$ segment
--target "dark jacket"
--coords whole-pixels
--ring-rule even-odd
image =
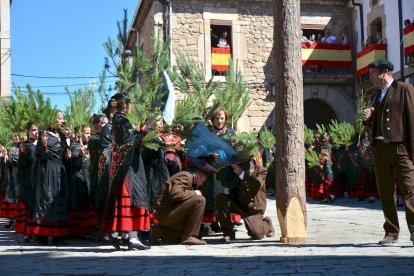
[[[411,84],[403,83],[405,82],[394,81],[391,85],[383,100],[384,104],[382,110],[384,111],[380,115],[380,126],[382,129],[384,140],[387,143],[405,142],[408,147],[412,159],[414,155],[414,88]],[[371,140],[378,136],[376,132],[377,117],[374,111],[370,119],[364,122],[365,126],[371,130]],[[381,91],[379,89],[374,98],[372,106],[375,107],[378,103]]]
[[[194,175],[187,171],[182,171],[169,178],[166,182],[161,188],[160,192],[156,200],[155,205],[155,210],[159,211],[164,209],[178,204],[190,198],[197,196],[197,194],[192,187]]]

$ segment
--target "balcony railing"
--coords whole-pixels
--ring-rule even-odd
[[[230,68],[231,52],[231,48],[212,48],[211,59],[212,71],[214,72],[223,73],[228,72]]]
[[[375,44],[357,53],[357,76],[361,77],[369,73],[369,70],[368,65],[372,62],[379,59],[386,59],[386,55],[387,45],[385,44]]]
[[[411,64],[414,63],[414,24],[411,24],[404,29],[404,40],[403,38],[404,44],[404,53],[406,58],[406,62],[407,64]]]

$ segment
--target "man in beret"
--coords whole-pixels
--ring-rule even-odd
[[[165,244],[176,244],[180,243],[186,245],[205,245],[206,242],[198,238],[202,219],[205,208],[206,200],[200,190],[201,186],[205,183],[208,177],[210,168],[207,164],[197,166],[193,164],[187,171],[182,171],[177,173],[170,178],[161,189],[155,204],[155,217],[159,223],[151,230],[150,242],[155,245],[160,241]]]
[[[378,89],[370,107],[363,111],[363,121],[366,127],[370,129],[374,152],[375,171],[378,189],[385,219],[384,227],[385,233],[385,237],[378,243],[384,245],[393,243],[397,241],[400,230],[397,213],[395,197],[395,185],[398,183],[405,202],[406,218],[409,230],[411,234],[410,240],[414,242],[414,165],[413,161],[414,155],[414,87],[410,84],[394,80],[391,72],[394,68],[393,64],[386,60],[377,60],[369,64],[370,74],[370,78]]]
[[[233,223],[231,219],[231,213],[237,213],[244,219],[245,225],[249,236],[255,240],[259,240],[265,237],[272,237],[274,234],[274,229],[270,218],[264,216],[266,208],[266,192],[265,181],[267,173],[267,169],[256,164],[255,160],[251,159],[240,163],[236,163],[229,167],[222,169],[217,176],[221,181],[222,185],[229,188],[229,194],[218,194],[215,199],[216,203],[217,212],[220,224],[223,230],[223,241],[228,242],[235,239],[235,232]]]

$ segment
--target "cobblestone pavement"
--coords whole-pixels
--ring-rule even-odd
[[[323,274],[336,275],[361,274],[366,275],[413,274],[414,248],[410,241],[403,208],[399,209],[401,233],[399,242],[390,246],[380,246],[376,244],[383,236],[382,224],[383,218],[380,203],[369,204],[348,199],[340,199],[333,205],[309,201],[307,206],[308,216],[308,232],[309,238],[307,244],[283,244],[279,242],[280,232],[276,216],[274,198],[269,198],[267,214],[273,219],[276,231],[275,237],[256,241],[249,240],[244,226],[239,226],[236,235],[239,241],[229,244],[218,243],[220,235],[207,237],[208,246],[187,246],[181,245],[153,246],[151,250],[143,251],[114,251],[112,247],[86,241],[72,240],[65,246],[40,246],[36,243],[24,244],[21,236],[4,229],[4,219],[0,223],[0,275],[163,275],[221,275],[244,274],[254,275],[275,274]]]

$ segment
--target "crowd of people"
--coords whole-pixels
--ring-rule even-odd
[[[301,30],[301,43],[304,44],[310,45],[314,43],[335,44],[346,45],[350,44],[350,37],[348,33],[345,29],[341,31],[339,39],[333,34],[332,35],[331,29],[325,27],[324,31],[324,35],[320,34],[317,35],[313,34],[308,38],[303,34],[303,30]]]
[[[148,133],[163,129],[164,119],[149,119],[139,127],[135,127],[127,117],[133,107],[130,99],[122,93],[117,93],[111,98],[102,114],[93,116],[91,126],[78,127],[74,132],[66,130],[63,114],[59,113],[53,126],[46,130],[39,130],[36,122],[27,122],[25,134],[15,133],[11,147],[0,149],[0,217],[9,219],[6,228],[14,228],[16,232],[24,235],[24,242],[37,242],[42,245],[54,244],[59,245],[66,244],[68,238],[88,238],[111,244],[118,250],[125,245],[130,250],[145,250],[156,244],[171,244],[202,245],[207,243],[201,238],[213,231],[224,232],[221,241],[228,242],[235,239],[235,226],[243,220],[249,234],[254,240],[275,234],[270,218],[264,216],[266,205],[265,182],[267,171],[253,156],[240,154],[231,143],[226,142],[221,136],[234,136],[236,131],[226,126],[228,115],[224,107],[218,107],[213,113],[210,126],[199,123],[192,131],[201,131],[191,137],[204,137],[201,141],[184,140],[171,128],[160,133],[153,142],[158,143],[159,148],[144,147],[143,142]]]

